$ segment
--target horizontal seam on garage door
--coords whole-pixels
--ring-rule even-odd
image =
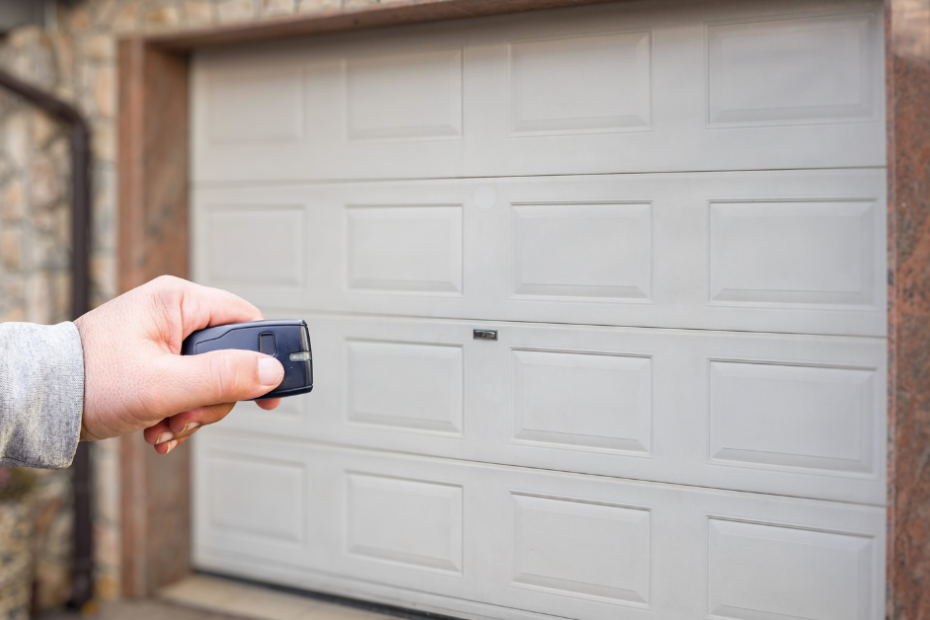
[[[615,324],[520,321],[504,319],[489,319],[462,317],[363,313],[359,312],[335,312],[308,309],[299,307],[271,306],[264,308],[264,312],[270,316],[297,312],[320,319],[343,319],[347,318],[372,319],[391,321],[426,321],[510,325],[516,327],[546,327],[561,328],[570,327],[627,330],[628,329],[643,330],[678,331],[692,333],[742,334],[764,336],[789,336],[862,339],[881,341],[889,340],[887,335],[827,334],[815,332],[779,332],[748,330],[732,330],[692,327],[666,327],[628,324],[620,325]]]
[[[386,183],[472,181],[489,180],[510,180],[544,178],[609,177],[619,176],[648,175],[653,176],[664,175],[711,174],[801,172],[809,171],[813,172],[863,170],[887,170],[887,165],[869,166],[798,168],[745,169],[709,170],[638,171],[585,173],[568,174],[564,173],[551,174],[481,176],[421,177],[350,178],[342,179],[276,179],[230,180],[217,179],[207,180],[191,179],[191,186],[195,189],[225,189],[255,186],[265,187],[270,186],[317,186],[340,185],[359,183],[369,184]]]

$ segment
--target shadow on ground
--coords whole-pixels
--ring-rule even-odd
[[[83,615],[78,613],[60,612],[53,612],[40,615],[36,620],[186,620],[242,620],[240,617],[219,613],[194,609],[160,601],[146,600],[139,601],[123,601],[103,603],[95,615]]]

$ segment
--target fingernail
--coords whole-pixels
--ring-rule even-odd
[[[186,433],[190,431],[192,432],[196,429],[202,425],[198,422],[190,422],[186,424],[182,430],[182,433]]]
[[[178,445],[178,441],[176,440],[172,440],[174,441],[170,441],[167,445],[167,448],[165,454],[167,454],[171,451]]]
[[[163,432],[159,434],[156,441],[156,445],[157,445],[170,440],[173,439],[174,435],[172,432],[168,431],[167,432]]]
[[[283,374],[283,367],[276,359],[269,357],[264,357],[259,360],[259,378],[262,385],[276,385]]]

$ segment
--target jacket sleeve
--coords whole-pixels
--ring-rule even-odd
[[[66,468],[70,465],[79,441],[84,399],[84,367],[83,350],[79,333],[74,323],[66,322],[51,327],[25,323],[0,323],[0,466],[21,466],[52,469]]]

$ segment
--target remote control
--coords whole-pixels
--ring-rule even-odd
[[[265,320],[230,324],[206,328],[190,334],[182,344],[182,355],[194,355],[222,349],[236,349],[257,351],[275,357],[284,367],[285,377],[277,388],[254,400],[287,397],[311,392],[313,385],[312,359],[308,327],[304,320]]]

